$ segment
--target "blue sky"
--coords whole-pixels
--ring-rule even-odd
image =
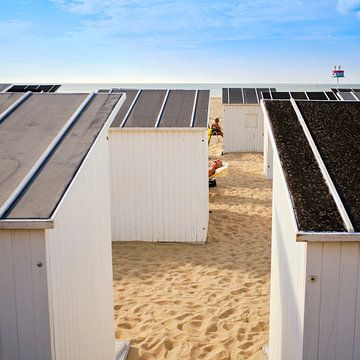
[[[5,0],[0,2],[0,41],[1,45],[0,70],[0,82],[49,82],[210,82],[258,83],[271,82],[305,82],[331,83],[330,72],[334,64],[342,64],[346,71],[347,83],[360,83],[360,0],[249,0],[227,1],[199,0],[192,1],[136,0]]]

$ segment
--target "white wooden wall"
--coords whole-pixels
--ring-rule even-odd
[[[47,272],[44,230],[0,230],[0,360],[26,360],[30,359],[43,360],[51,359],[50,330],[48,299]]]
[[[360,247],[358,242],[316,242],[308,244],[307,269],[307,285],[305,305],[304,342],[304,359],[325,360],[355,360],[360,359],[360,297],[358,293],[360,289]],[[314,274],[317,278],[315,282],[310,282],[309,278]]]
[[[269,129],[269,125],[266,120],[265,122],[264,120],[264,173],[266,178],[268,179],[272,179],[273,175],[273,155],[274,157],[272,143],[270,137]]]
[[[112,232],[114,241],[131,241],[135,240],[161,242],[205,242],[207,237],[209,203],[208,196],[208,160],[207,131],[203,129],[116,129],[110,128],[110,143],[112,203]]]
[[[79,173],[74,183],[64,198],[55,217],[55,228],[46,232],[46,243],[47,247],[49,292],[52,318],[52,343],[53,359],[60,360],[87,360],[112,359],[114,355],[114,335],[112,275],[111,225],[109,187],[108,143],[104,132]]]
[[[263,114],[260,105],[256,104],[257,105],[223,105],[224,113],[224,153],[233,152],[263,152],[264,142],[263,136],[264,136]],[[257,119],[256,127],[248,119],[249,115]]]
[[[296,228],[294,220],[292,216],[292,207],[288,200],[286,186],[278,158],[274,156],[272,227],[272,243],[271,276],[269,355],[269,360],[298,360],[302,359],[313,360],[313,358],[306,358],[302,356],[303,340],[305,286],[306,272],[306,243],[297,243],[295,238]]]

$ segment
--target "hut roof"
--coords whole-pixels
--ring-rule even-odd
[[[268,98],[263,94],[267,94],[271,92],[275,92],[277,90],[274,88],[222,88],[222,104],[259,104],[260,100]]]
[[[358,165],[360,161],[360,102],[332,101],[292,101],[265,101],[264,104],[289,190],[299,230],[313,232],[347,232],[352,233],[360,231],[360,169]]]
[[[206,128],[208,124],[208,120],[210,93],[210,90],[154,90],[112,89],[111,93],[118,92],[124,92],[126,95],[126,100],[111,126],[117,128]],[[101,89],[100,92],[105,92],[105,89]]]
[[[96,139],[108,120],[118,107],[121,94],[74,94],[32,93],[21,94],[17,93],[1,93],[0,101],[0,220],[8,219],[50,219],[53,213]]]

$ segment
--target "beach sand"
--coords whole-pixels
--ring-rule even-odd
[[[268,340],[271,220],[271,182],[265,179],[262,172],[262,154],[226,154],[221,157],[222,145],[213,136],[210,147],[210,159],[219,158],[230,163],[227,177],[218,180],[218,186],[210,189],[210,218],[207,245],[136,243],[113,243],[113,250],[115,337],[131,340],[131,350],[127,359],[171,359],[175,360],[198,359],[216,360],[229,359],[244,359],[259,360],[264,359],[261,348]],[[212,98],[210,120],[217,116],[222,117],[220,98]]]

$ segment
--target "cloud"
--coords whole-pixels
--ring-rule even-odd
[[[360,0],[339,0],[337,6],[338,11],[343,14],[354,12],[360,15]]]
[[[0,37],[13,36],[19,35],[25,33],[31,26],[32,25],[28,22],[20,21],[21,20],[11,19],[13,20],[1,21],[0,24]]]

